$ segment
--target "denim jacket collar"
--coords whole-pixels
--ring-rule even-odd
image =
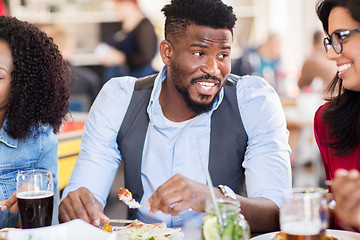
[[[12,148],[17,148],[18,143],[18,139],[15,139],[8,135],[6,131],[5,130],[7,124],[7,120],[5,118],[5,120],[2,127],[0,129],[0,142],[1,142],[8,146]]]

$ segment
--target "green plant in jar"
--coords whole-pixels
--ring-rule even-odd
[[[249,226],[243,215],[240,212],[240,206],[238,201],[218,199],[217,202],[221,219],[222,224],[220,224],[212,202],[208,201],[206,204],[206,214],[203,219],[202,228],[202,240],[248,240],[250,236],[250,231]]]

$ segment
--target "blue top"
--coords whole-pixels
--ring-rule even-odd
[[[7,122],[6,118],[3,125],[0,129],[0,201],[7,199],[16,191],[16,177],[18,171],[34,169],[46,169],[52,171],[54,179],[54,186],[55,192],[54,197],[55,201],[54,208],[53,223],[57,222],[57,207],[58,195],[56,189],[58,189],[58,184],[57,173],[58,169],[57,154],[58,140],[53,132],[53,128],[48,125],[39,127],[40,134],[35,139],[34,136],[36,132],[34,130],[29,137],[22,139],[15,139],[8,135],[5,129]],[[0,228],[7,227],[16,227],[17,214],[11,214],[9,210],[3,211],[0,210]]]
[[[245,76],[238,81],[236,88],[239,108],[243,123],[248,136],[248,144],[243,165],[245,169],[246,189],[248,197],[264,197],[273,200],[279,207],[282,203],[282,191],[291,188],[290,148],[288,144],[288,132],[282,107],[278,96],[272,87],[262,78]],[[140,204],[144,204],[157,188],[171,177],[178,173],[205,184],[206,180],[198,152],[202,152],[204,159],[208,160],[210,139],[210,124],[212,112],[218,107],[223,98],[223,89],[210,112],[204,113],[184,122],[173,122],[165,118],[158,100],[163,82],[166,78],[166,68],[165,66],[155,80],[151,97],[147,110],[150,121],[146,135],[141,168],[141,177],[144,193]],[[90,111],[81,145],[81,150],[68,185],[65,189],[63,197],[72,191],[82,186],[87,187],[104,206],[117,169],[122,159],[121,153],[118,149],[116,138],[133,92],[134,84],[136,79],[131,77],[112,78],[101,90]],[[148,213],[149,207],[139,209],[137,217],[140,221],[151,222],[166,222],[168,227],[182,226],[187,224],[200,226],[202,214],[192,211],[186,211],[175,217],[158,212],[154,216]]]

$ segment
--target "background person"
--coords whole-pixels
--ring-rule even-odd
[[[205,210],[205,201],[211,198],[205,175],[199,156],[200,151],[208,166],[214,185],[225,185],[237,193],[235,199],[241,203],[241,209],[253,231],[271,231],[279,228],[279,208],[283,201],[282,192],[291,188],[291,173],[289,157],[288,133],[285,118],[279,98],[273,88],[261,77],[241,77],[230,75],[233,32],[236,19],[231,7],[226,5],[220,0],[173,0],[162,9],[166,17],[165,24],[165,39],[160,44],[160,54],[165,66],[158,75],[139,80],[130,77],[114,78],[104,85],[93,105],[87,121],[79,155],[68,185],[65,189],[59,211],[61,222],[79,218],[98,226],[101,219],[107,218],[102,211],[119,164],[124,160],[125,166],[125,186],[141,204],[149,206],[133,211],[129,210],[129,217],[138,219],[145,222],[166,222],[168,227],[185,226],[200,226]],[[217,187],[216,194],[218,198],[226,198]]]
[[[328,37],[324,41],[328,59],[335,61],[338,67],[338,72],[329,87],[330,95],[329,101],[320,107],[317,111],[314,121],[315,136],[322,158],[326,174],[326,179],[331,180],[335,175],[335,171],[340,168],[348,170],[353,169],[360,170],[360,95],[360,20],[360,2],[351,0],[322,0],[317,7],[317,11],[319,18]],[[335,215],[335,227],[340,229],[340,224]]]
[[[100,51],[97,51],[100,61],[106,67],[105,72],[105,81],[106,81],[113,77],[124,76],[128,76],[141,77],[155,73],[151,63],[157,51],[157,37],[154,30],[154,27],[150,21],[141,10],[136,0],[112,0],[115,11],[122,26],[121,30],[115,33],[111,40],[109,42],[110,47]]]
[[[4,15],[7,16],[8,14],[7,7],[4,2],[3,0],[0,0],[0,15]]]
[[[336,73],[337,69],[335,62],[331,61],[326,58],[326,53],[324,49],[323,41],[324,35],[321,31],[315,31],[313,35],[313,47],[311,53],[305,61],[304,61],[298,82],[299,88],[306,92],[311,93],[325,94],[326,88],[330,83]]]
[[[54,179],[55,198],[54,211],[57,215],[58,194],[57,161],[57,148],[58,142],[54,133],[58,132],[61,125],[68,111],[68,86],[70,79],[70,71],[53,41],[33,25],[23,22],[11,17],[0,16],[0,157],[0,179],[1,185],[0,198],[1,202],[0,221],[0,228],[7,227],[15,227],[18,217],[15,191],[16,187],[16,175],[19,170],[40,169],[47,169],[52,171]]]
[[[75,66],[70,63],[76,51],[77,47],[76,39],[72,36],[70,32],[64,26],[56,25],[51,25],[40,28],[45,32],[51,37],[60,50],[64,59],[69,66],[71,70],[73,77],[71,86],[70,97],[70,104],[69,109],[72,111],[77,111],[88,112],[100,89],[102,82],[97,74],[97,73],[86,67],[82,66]]]
[[[281,56],[282,39],[281,36],[275,33],[270,33],[266,41],[256,48],[249,48],[245,50],[241,58],[236,61],[232,69],[232,72],[241,76],[246,75],[253,75],[263,77],[276,89],[278,82],[278,78]]]

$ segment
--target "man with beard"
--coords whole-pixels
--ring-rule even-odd
[[[283,191],[291,188],[291,176],[289,156],[288,133],[285,119],[279,99],[274,90],[264,79],[257,77],[241,77],[230,74],[231,66],[230,56],[233,37],[233,29],[236,19],[231,7],[226,5],[220,0],[173,0],[162,9],[166,17],[165,26],[165,39],[160,44],[160,53],[165,66],[158,75],[137,79],[126,77],[112,79],[104,87],[96,99],[88,118],[81,146],[82,150],[79,156],[61,203],[59,219],[63,221],[79,218],[98,226],[101,219],[107,219],[102,210],[119,164],[124,160],[125,166],[125,186],[133,193],[133,197],[146,207],[129,211],[129,218],[136,218],[147,223],[165,222],[169,228],[190,225],[201,225],[201,219],[205,211],[205,201],[211,197],[200,158],[201,154],[208,167],[214,186],[217,198],[232,197],[241,203],[241,210],[253,231],[270,231],[278,229],[278,214],[283,198]]]

